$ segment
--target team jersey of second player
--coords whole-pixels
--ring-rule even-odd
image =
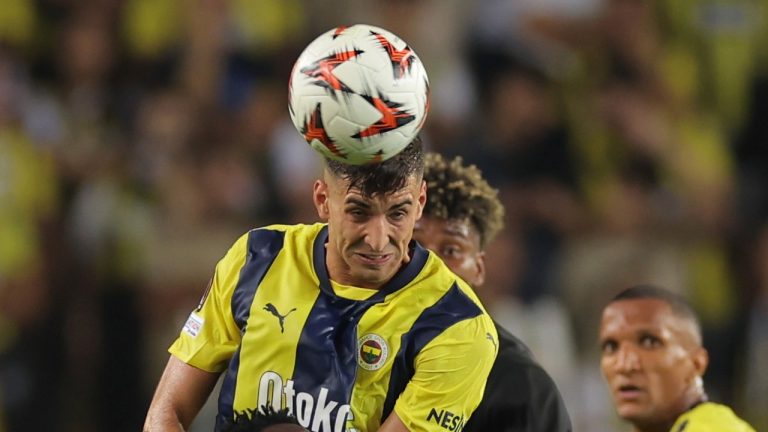
[[[472,291],[433,254],[412,242],[411,261],[378,291],[339,285],[330,281],[325,264],[326,225],[274,226],[253,230],[239,239],[217,266],[211,286],[169,351],[186,363],[210,372],[226,371],[220,395],[217,425],[237,412],[271,403],[275,408],[288,407],[302,425],[313,431],[375,431],[393,410],[411,431],[460,431],[482,397],[485,382],[497,352],[497,335],[493,324]]]
[[[709,402],[705,402],[696,406],[679,417],[669,432],[755,432],[755,430],[748,424],[735,415],[733,411],[727,406]]]
[[[483,398],[470,420],[466,425],[463,432],[572,432],[570,417],[559,391],[551,377],[534,358],[530,350],[522,341],[496,323],[499,343],[498,355],[489,375]]]

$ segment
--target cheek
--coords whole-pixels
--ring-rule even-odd
[[[355,236],[353,227],[348,224],[342,223],[336,223],[335,230],[334,234],[336,239],[336,242],[342,250],[345,246],[349,246],[353,241]]]
[[[406,245],[410,242],[413,237],[413,229],[415,225],[415,221],[408,221],[410,222],[393,228],[396,234],[398,241],[401,245]]]
[[[474,259],[467,257],[463,258],[457,258],[456,261],[458,262],[458,266],[464,270],[470,272],[474,272],[476,268],[476,262]]]
[[[601,358],[600,365],[601,372],[602,374],[605,379],[610,381],[613,375],[611,372],[610,362],[609,360],[605,358]]]
[[[653,385],[658,389],[657,397],[664,398],[677,396],[685,385],[691,375],[692,369],[691,363],[686,353],[681,349],[677,350],[670,350],[658,356],[648,359],[647,363],[652,365],[649,369],[652,375]]]

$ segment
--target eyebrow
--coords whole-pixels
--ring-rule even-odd
[[[465,232],[465,230],[453,228],[454,227],[445,227],[441,230],[445,233],[454,237],[460,238],[463,239],[469,239],[469,232]]]
[[[372,207],[370,203],[366,201],[359,198],[354,197],[350,197],[345,200],[345,205],[355,205],[363,208],[368,209]],[[405,198],[404,200],[393,205],[388,208],[387,211],[404,207],[410,206],[414,203],[411,198]]]
[[[412,205],[413,202],[411,198],[405,198],[404,200],[391,206],[388,210],[398,209],[403,207],[407,207]]]
[[[356,205],[360,207],[366,208],[366,209],[371,207],[370,203],[361,199],[354,197],[348,197],[345,201],[345,205],[350,205],[348,204]]]

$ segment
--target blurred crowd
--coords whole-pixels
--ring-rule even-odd
[[[701,316],[712,364],[704,379],[711,399],[729,404],[758,430],[768,430],[768,157],[768,2],[761,0],[327,0],[1,0],[0,5],[0,431],[41,430],[61,431],[138,430],[173,339],[205,288],[216,262],[243,231],[270,223],[316,222],[309,193],[322,164],[291,125],[286,107],[288,73],[304,45],[333,26],[360,22],[380,26],[406,39],[426,64],[432,92],[431,111],[422,135],[428,148],[475,163],[499,191],[507,210],[506,228],[488,250],[488,287],[495,291],[483,301],[497,320],[526,342],[560,387],[577,431],[619,429],[598,369],[597,326],[602,305],[620,289],[636,283],[654,283],[687,295]]]

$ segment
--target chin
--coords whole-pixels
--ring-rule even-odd
[[[395,272],[390,272],[388,268],[387,270],[382,269],[363,271],[361,271],[356,278],[359,282],[361,287],[368,287],[379,288],[387,282],[394,276]]]
[[[628,405],[618,406],[617,411],[618,415],[624,420],[631,423],[637,423],[642,424],[647,422],[649,415],[648,410],[643,407],[635,405],[627,406]]]

